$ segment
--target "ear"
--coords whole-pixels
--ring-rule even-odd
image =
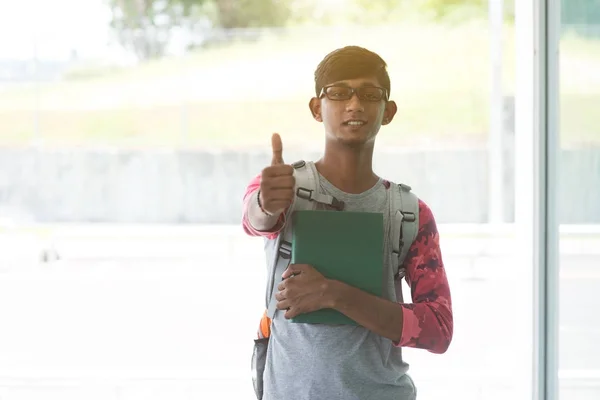
[[[397,111],[397,106],[395,102],[393,101],[388,101],[385,106],[382,123],[382,125],[388,125],[393,119]]]
[[[310,99],[309,106],[312,115],[315,120],[319,122],[323,122],[322,117],[321,99],[314,97]]]

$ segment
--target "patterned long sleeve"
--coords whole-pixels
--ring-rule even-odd
[[[434,217],[429,207],[423,202],[419,200],[419,228],[417,236],[410,249],[406,259],[406,278],[412,292],[412,303],[402,304],[403,310],[403,329],[401,339],[395,346],[409,347],[425,349],[433,353],[443,354],[449,347],[453,334],[453,317],[450,291],[439,244],[439,235]]]
[[[258,236],[272,239],[276,238],[279,232],[283,227],[285,223],[285,213],[281,214],[277,223],[271,230],[265,231],[261,231],[254,228],[250,222],[249,215],[250,201],[256,201],[256,195],[260,187],[261,180],[261,176],[259,175],[252,179],[246,189],[243,199],[243,203],[242,226],[245,233],[250,236],[256,237]]]

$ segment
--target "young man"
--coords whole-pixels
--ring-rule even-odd
[[[452,340],[453,322],[450,292],[439,246],[437,227],[431,209],[419,199],[419,224],[418,233],[405,260],[406,277],[411,289],[412,303],[400,303],[374,296],[338,281],[328,280],[310,265],[291,265],[275,283],[277,309],[270,327],[270,340],[265,369],[263,399],[327,400],[342,399],[412,400],[416,398],[416,389],[407,372],[408,366],[402,358],[401,347],[422,348],[434,353],[444,353]],[[392,122],[397,109],[395,103],[389,100],[390,82],[385,63],[378,55],[364,48],[350,46],[332,52],[325,57],[315,71],[315,96],[309,104],[313,118],[324,125],[326,142],[323,157],[310,166],[318,173],[320,192],[344,201],[344,210],[376,212],[388,216],[387,191],[396,188],[373,172],[372,163],[375,139],[381,127]],[[286,222],[285,213],[295,197],[294,167],[283,162],[281,137],[275,133],[272,138],[272,163],[250,182],[244,197],[243,228],[248,235],[275,240]],[[287,321],[297,315],[323,308],[334,308],[357,322],[360,326],[296,324]]]

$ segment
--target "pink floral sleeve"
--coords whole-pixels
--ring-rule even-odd
[[[453,319],[450,290],[443,262],[439,244],[439,235],[434,217],[429,207],[423,202],[419,200],[419,229],[418,234],[410,249],[406,259],[406,278],[412,293],[412,304],[402,304],[403,310],[403,329],[400,342],[394,344],[399,346],[425,349],[433,353],[444,353],[449,347],[453,334]]]

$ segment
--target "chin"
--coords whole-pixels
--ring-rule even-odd
[[[326,135],[328,141],[346,146],[359,147],[374,143],[377,133],[364,128],[362,129],[331,129]]]
[[[374,142],[374,137],[369,137],[361,135],[351,135],[344,134],[340,135],[337,135],[335,139],[339,143],[351,147],[361,147],[370,143]]]

